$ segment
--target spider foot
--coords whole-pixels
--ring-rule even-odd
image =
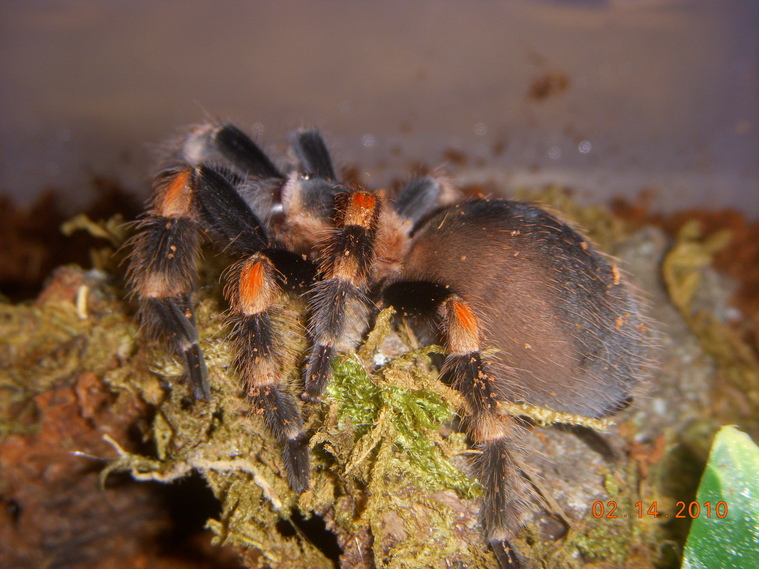
[[[331,365],[331,361],[334,354],[334,348],[330,346],[325,346],[315,345],[309,356],[304,377],[305,389],[301,397],[305,401],[316,402],[320,401],[320,396],[324,389],[332,373]]]
[[[289,483],[292,489],[296,492],[303,492],[309,488],[310,468],[310,463],[308,441],[308,437],[305,433],[301,433],[298,437],[286,441],[283,447],[282,454],[283,459],[286,469]]]
[[[206,401],[210,399],[210,390],[207,378],[208,374],[207,368],[201,350],[197,344],[192,344],[184,353],[189,382],[192,389],[194,400]]]
[[[497,560],[500,569],[522,569],[522,565],[519,560],[514,549],[511,545],[508,540],[491,540],[489,544]]]

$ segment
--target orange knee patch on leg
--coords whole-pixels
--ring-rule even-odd
[[[459,353],[469,353],[479,351],[479,330],[477,318],[472,311],[468,304],[460,300],[454,299],[447,300],[448,338],[449,348],[452,352]]]
[[[186,169],[180,171],[168,181],[157,201],[157,212],[162,216],[169,218],[173,218],[188,217],[191,212],[192,192],[190,185],[191,179],[191,170]]]
[[[273,277],[273,268],[268,260],[258,259],[250,261],[246,261],[240,271],[236,294],[231,300],[238,310],[246,314],[253,314],[261,312],[269,308],[273,300],[276,289],[276,284]]]
[[[355,225],[369,229],[376,225],[379,205],[378,197],[368,192],[353,192],[349,197],[344,214],[343,224],[346,226],[351,225]]]

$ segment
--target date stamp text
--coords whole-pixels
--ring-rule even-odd
[[[643,502],[636,502],[631,513],[622,512],[614,499],[606,502],[597,501],[592,504],[592,513],[595,518],[622,518],[635,517],[639,518],[650,517],[670,517],[669,513],[659,513],[656,500],[646,508]],[[677,519],[682,518],[694,519],[699,517],[716,518],[722,519],[727,517],[728,511],[728,506],[726,502],[720,501],[714,504],[708,501],[703,503],[692,501],[688,503],[681,501],[675,503],[676,513],[672,516]]]

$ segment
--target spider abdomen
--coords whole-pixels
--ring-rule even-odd
[[[621,279],[618,269],[590,246],[582,236],[550,214],[532,205],[504,200],[473,200],[445,209],[428,219],[415,234],[406,264],[406,279],[434,282],[463,297],[471,306],[480,323],[484,346],[498,350],[489,363],[496,380],[498,394],[511,401],[522,401],[560,411],[595,417],[603,416],[617,408],[644,373],[646,344],[645,326],[635,299]]]

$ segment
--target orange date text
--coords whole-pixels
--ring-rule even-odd
[[[659,513],[657,501],[653,501],[648,507],[642,502],[635,502],[632,512],[622,512],[614,499],[606,502],[597,501],[592,504],[592,513],[595,518],[608,518],[612,519],[634,517],[640,518],[647,517],[670,517],[669,513]],[[728,515],[728,506],[726,502],[720,501],[715,504],[709,501],[702,503],[694,501],[689,502],[679,501],[675,505],[676,512],[671,517],[678,519],[683,518],[693,519],[700,517],[710,518],[714,517],[722,519]]]

